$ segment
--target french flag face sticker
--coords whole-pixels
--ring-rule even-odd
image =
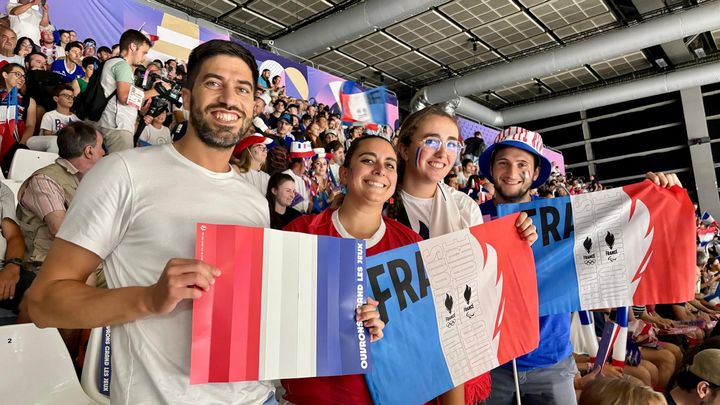
[[[221,268],[222,275],[204,296],[193,303],[192,344],[190,383],[250,381],[365,373],[370,370],[369,334],[354,318],[355,308],[365,302],[365,245],[363,241],[229,225],[197,224],[196,258]]]
[[[541,315],[623,306],[683,302],[692,298],[695,280],[695,239],[694,210],[686,191],[678,187],[663,189],[647,181],[640,183],[604,191],[550,199],[540,199],[529,203],[498,205],[498,215],[521,211],[527,212],[538,228],[539,239],[533,246],[538,276]]]

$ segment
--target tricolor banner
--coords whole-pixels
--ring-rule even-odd
[[[384,125],[388,125],[386,106],[386,89],[384,86],[364,91],[352,81],[345,81],[340,90],[340,100],[342,115],[342,121],[348,124],[356,122],[365,123],[371,123]]]
[[[361,324],[355,321],[355,308],[365,302],[365,245],[363,241],[229,225],[197,224],[196,257],[221,269],[222,274],[204,296],[194,302],[190,383],[250,381],[366,373],[369,369],[369,336]]]
[[[499,216],[520,211],[526,211],[537,226],[539,239],[532,245],[537,271],[541,315],[567,313],[581,310],[682,302],[692,299],[695,285],[695,236],[694,209],[685,189],[678,187],[664,189],[647,180],[640,183],[603,191],[558,198],[542,199],[520,204],[504,204],[497,207]]]
[[[517,215],[512,216],[368,257],[367,270],[371,296],[380,303],[378,309],[385,323],[384,338],[373,344],[373,371],[365,376],[375,404],[421,404],[514,358],[534,350],[538,346],[539,332],[537,289],[535,271],[531,250],[526,242],[520,239],[514,225]]]

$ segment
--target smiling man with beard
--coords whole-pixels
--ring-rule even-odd
[[[245,48],[228,41],[212,40],[194,49],[189,58],[187,80],[181,96],[191,112],[187,134],[176,143],[123,151],[107,156],[85,176],[29,295],[30,318],[40,327],[85,328],[111,325],[113,342],[111,398],[113,403],[232,404],[276,404],[272,385],[268,382],[189,385],[192,301],[201,297],[221,274],[217,268],[194,259],[196,223],[200,222],[240,224],[257,227],[270,227],[267,201],[236,173],[228,163],[234,147],[251,123],[254,91],[258,73],[254,58]],[[110,289],[105,290],[86,286],[83,281],[102,261]]]

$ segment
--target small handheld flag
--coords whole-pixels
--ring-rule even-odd
[[[342,114],[342,121],[347,124],[351,124],[356,122],[363,123],[371,123],[384,125],[388,125],[386,99],[386,88],[383,86],[371,89],[365,91],[354,82],[350,81],[346,81],[340,89],[340,98]]]

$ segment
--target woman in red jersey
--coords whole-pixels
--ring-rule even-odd
[[[382,216],[383,205],[394,193],[397,180],[398,158],[390,142],[380,136],[369,136],[355,140],[346,155],[346,159],[340,170],[340,181],[348,189],[340,207],[336,210],[328,209],[319,214],[300,217],[288,225],[284,230],[320,235],[361,239],[366,240],[367,256],[371,256],[385,251],[417,242],[422,240],[415,232],[395,221]],[[371,405],[372,401],[363,375],[342,376],[283,380],[282,384],[286,391],[285,399],[296,405],[364,404]],[[370,332],[372,342],[382,338],[382,330],[385,324],[380,320],[377,310],[377,302],[369,298],[368,303],[359,309],[357,319],[363,322]]]

